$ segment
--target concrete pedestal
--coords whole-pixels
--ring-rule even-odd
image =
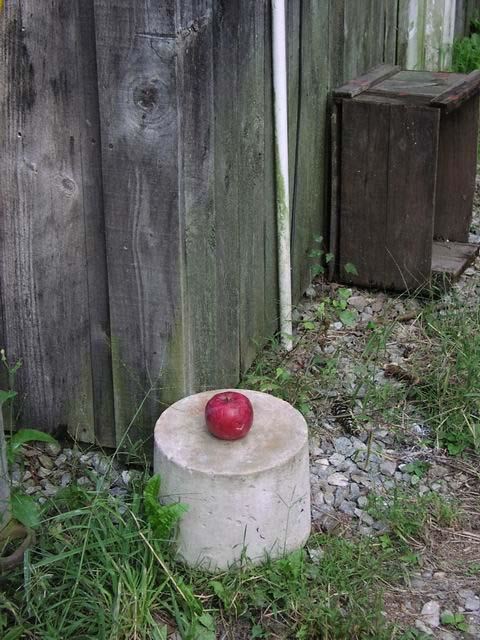
[[[254,421],[251,430],[243,439],[231,442],[217,439],[208,432],[204,418],[205,405],[217,391],[204,392],[182,399],[163,412],[155,427],[154,471],[162,476],[161,502],[183,502],[190,506],[180,521],[178,535],[178,553],[187,564],[213,570],[226,568],[240,558],[243,553],[255,562],[261,562],[266,556],[277,557],[303,545],[310,534],[310,493],[307,425],[302,415],[287,403],[272,396],[255,391],[241,390],[253,403]]]

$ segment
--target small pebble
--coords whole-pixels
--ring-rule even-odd
[[[380,465],[380,469],[382,473],[389,476],[393,476],[396,470],[397,466],[396,462],[387,460],[387,461],[382,462]]]
[[[440,604],[436,601],[433,600],[426,603],[423,607],[421,613],[422,619],[429,627],[434,628],[438,627],[440,624]]]
[[[335,486],[344,487],[348,486],[349,482],[348,477],[342,473],[337,472],[332,474],[327,478],[328,485],[329,484]]]
[[[329,462],[332,466],[337,467],[342,463],[345,461],[345,456],[339,453],[334,453],[328,460]]]
[[[59,468],[65,465],[67,461],[67,456],[65,453],[61,453],[56,459],[54,464]]]
[[[364,508],[367,507],[368,503],[369,502],[367,497],[365,496],[361,496],[357,498],[357,503],[360,508]]]
[[[49,470],[53,469],[54,463],[51,457],[47,455],[43,454],[42,454],[38,456],[38,459],[41,465],[45,468]]]
[[[420,620],[416,620],[415,623],[415,627],[420,631],[426,635],[430,636],[434,635],[432,630],[423,622]]]
[[[308,553],[312,561],[316,563],[320,562],[323,559],[325,551],[321,548],[316,548],[318,549],[309,549]]]
[[[472,612],[480,610],[480,598],[476,596],[472,596],[474,597],[468,597],[465,601],[464,606],[466,611],[472,611]]]

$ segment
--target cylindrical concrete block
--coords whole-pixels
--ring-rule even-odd
[[[302,415],[285,401],[260,392],[241,390],[252,402],[255,419],[250,432],[242,439],[231,442],[218,439],[210,434],[205,423],[204,412],[207,401],[218,391],[203,392],[183,399],[168,408],[160,417],[155,428],[154,470],[162,477],[160,501],[165,502],[181,502],[187,504],[190,510],[180,519],[177,542],[179,555],[187,564],[213,570],[226,568],[240,558],[243,553],[255,562],[260,562],[267,556],[276,557],[302,546],[309,536],[311,524],[308,441],[307,425]]]

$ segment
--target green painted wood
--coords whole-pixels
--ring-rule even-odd
[[[106,426],[106,441],[111,411],[108,389],[109,368],[107,347],[108,319],[105,305],[98,302],[106,297],[105,258],[102,239],[100,172],[98,161],[99,130],[96,110],[95,67],[91,52],[81,58],[80,46],[91,46],[93,19],[91,3],[38,2],[23,0],[5,5],[0,28],[4,55],[0,81],[2,131],[0,143],[4,165],[0,177],[0,200],[2,204],[0,265],[1,301],[4,328],[2,342],[12,360],[21,359],[23,364],[16,381],[22,412],[22,423],[49,431],[67,428],[74,437],[92,442],[95,436],[94,406]],[[97,233],[101,240],[90,247],[88,241]],[[94,393],[93,385],[106,386]]]
[[[117,443],[129,438],[133,441],[149,438],[154,423],[165,403],[171,402],[184,387],[182,281],[182,267],[179,251],[181,229],[178,208],[178,121],[177,114],[176,41],[171,11],[149,10],[149,3],[138,3],[133,0],[95,0],[96,43],[102,138],[103,182],[107,252],[116,430]]]

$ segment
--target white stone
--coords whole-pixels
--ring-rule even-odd
[[[430,636],[434,636],[432,630],[428,627],[420,620],[416,620],[415,623],[415,627],[420,631],[426,635]]]
[[[380,466],[380,469],[382,473],[386,475],[393,476],[396,470],[396,462],[387,460],[383,462],[382,462]]]
[[[467,611],[479,611],[480,609],[480,598],[474,595],[470,597],[466,598],[464,606]]]
[[[357,311],[362,312],[368,304],[368,300],[361,296],[351,296],[348,300],[348,304],[352,307],[356,309]]]
[[[348,486],[349,481],[347,475],[346,477],[343,473],[337,472],[332,474],[327,478],[328,485],[329,484],[335,486],[341,487],[345,487]]]
[[[160,498],[162,502],[183,502],[189,507],[179,522],[177,536],[177,553],[189,566],[201,566],[210,570],[222,570],[239,560],[243,553],[255,562],[261,562],[267,556],[276,557],[299,548],[309,537],[311,524],[308,431],[304,417],[286,402],[264,393],[242,390],[252,403],[254,412],[253,426],[245,438],[232,442],[217,439],[208,432],[204,418],[205,405],[217,391],[208,391],[184,398],[167,409],[157,421],[154,438],[154,470],[162,477]]]
[[[434,601],[428,601],[423,607],[421,613],[423,621],[430,627],[435,628],[440,625],[440,606],[438,602]]]

